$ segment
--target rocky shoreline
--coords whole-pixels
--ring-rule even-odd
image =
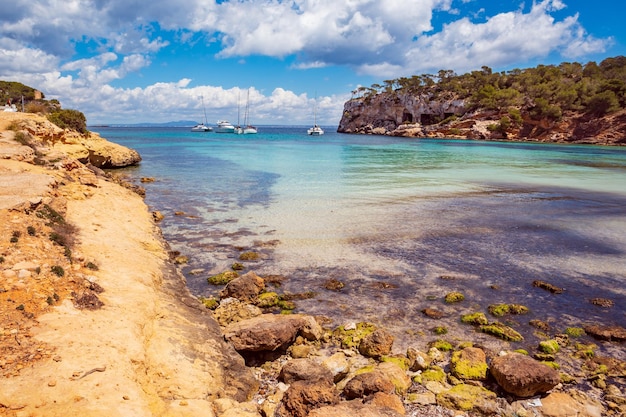
[[[270,277],[261,277],[251,271],[243,275],[232,273],[219,282],[223,288],[218,299],[198,300],[188,292],[154,220],[135,187],[122,187],[99,169],[97,164],[130,164],[139,162],[133,151],[96,139],[108,151],[97,152],[78,137],[46,131],[44,121],[33,116],[40,130],[20,128],[0,114],[0,178],[3,185],[0,197],[0,222],[2,226],[0,299],[3,312],[1,345],[0,415],[79,415],[244,416],[456,416],[467,415],[536,416],[597,416],[626,414],[626,362],[598,354],[589,336],[623,347],[626,330],[616,326],[609,328],[598,325],[556,333],[536,323],[543,340],[533,352],[494,350],[471,341],[475,326],[494,326],[494,334],[507,337],[506,315],[524,306],[501,306],[502,310],[467,317],[467,340],[448,340],[443,329],[439,339],[423,350],[411,347],[402,353],[393,353],[394,335],[367,322],[353,322],[332,329],[323,317],[274,313],[292,311],[298,299],[286,299]],[[239,261],[244,263],[255,254],[247,253]],[[20,131],[25,144],[14,141]],[[449,294],[451,303],[463,294]],[[73,238],[68,243],[50,236]]]

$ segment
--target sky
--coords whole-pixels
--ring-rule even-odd
[[[626,30],[622,14],[605,2],[596,3],[586,0],[297,0],[6,0],[0,8],[0,80],[17,81],[42,91],[47,99],[58,99],[64,108],[83,111],[89,125],[105,124],[156,123],[183,120],[205,121],[212,125],[223,118],[235,122],[242,117],[247,104],[251,123],[258,125],[311,125],[338,126],[344,104],[358,87],[367,87],[400,77],[437,73],[442,69],[461,74],[488,66],[497,72],[565,62],[589,62],[626,54]]]

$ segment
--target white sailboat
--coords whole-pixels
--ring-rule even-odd
[[[204,119],[205,119],[204,123],[200,123],[196,125],[191,128],[191,131],[196,132],[209,132],[214,131],[212,127],[208,126],[207,122],[206,111],[203,100],[203,97],[201,96],[202,103],[204,111]]]
[[[238,95],[238,113],[237,124],[234,129],[234,133],[239,134],[243,134],[243,129],[240,124],[240,95]]]
[[[244,116],[244,122],[245,126],[243,129],[243,134],[257,134],[258,132],[257,128],[253,126],[249,123],[249,90],[248,88],[246,106]]]
[[[314,109],[314,126],[310,128],[307,130],[307,134],[313,136],[320,136],[324,134],[324,130],[319,126],[317,125],[316,118],[317,98],[316,96],[316,101]]]

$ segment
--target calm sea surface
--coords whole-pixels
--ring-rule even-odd
[[[281,275],[287,278],[279,291],[294,293],[314,290],[316,298],[297,302],[299,312],[326,315],[337,325],[350,321],[372,321],[395,332],[399,351],[409,344],[419,345],[438,338],[429,330],[436,326],[448,326],[450,340],[469,339],[488,344],[495,342],[489,335],[471,334],[472,329],[459,323],[460,314],[483,311],[492,303],[521,303],[532,309],[528,315],[501,318],[523,334],[527,340],[513,347],[536,346],[536,330],[527,324],[531,318],[548,322],[555,332],[593,322],[626,326],[626,148],[441,140],[428,140],[336,134],[330,126],[323,137],[307,137],[305,127],[261,127],[258,136],[191,132],[186,128],[92,128],[105,138],[137,150],[144,159],[139,167],[124,170],[131,178],[154,177],[157,181],[145,184],[147,205],[166,214],[160,226],[171,247],[191,259],[182,270],[194,295],[215,296],[220,289],[207,285],[206,277],[229,269],[243,249],[262,253],[261,261],[245,264],[261,276]],[[533,280],[543,280],[566,289],[563,294],[556,295],[532,286]],[[441,299],[452,290],[462,291],[467,298],[460,304],[446,305]],[[420,312],[429,306],[448,315],[440,320],[429,319]],[[323,285],[330,279],[340,280],[346,287],[338,292],[326,290]],[[597,296],[614,301],[613,308],[600,308],[589,301]],[[622,347],[605,345],[623,357]]]

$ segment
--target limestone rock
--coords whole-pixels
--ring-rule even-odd
[[[492,411],[493,406],[492,401],[496,399],[496,394],[482,387],[465,384],[459,384],[450,389],[437,394],[437,403],[441,406],[451,409],[456,409],[466,411],[474,410],[487,411]]]
[[[261,309],[251,304],[245,303],[235,298],[226,298],[220,302],[219,306],[212,312],[214,317],[222,327],[228,326],[230,324],[261,315],[262,313]]]
[[[502,388],[506,391],[520,397],[529,397],[540,393],[544,393],[555,387],[560,381],[560,377],[557,371],[526,355],[513,352],[493,359],[490,369],[491,373]]]
[[[243,275],[230,281],[220,293],[220,297],[223,298],[233,297],[246,302],[255,302],[265,287],[265,281],[252,271],[251,271]]]
[[[386,406],[381,407],[371,403],[365,404],[358,400],[352,400],[354,401],[343,402],[340,404],[333,406],[326,406],[312,410],[308,415],[308,417],[381,417],[400,417],[406,415]]]
[[[468,347],[459,351],[454,352],[452,356],[450,365],[452,375],[463,380],[485,380],[487,376],[487,368],[486,355],[482,349],[472,347]]]
[[[542,405],[540,408],[542,415],[546,417],[565,417],[574,416],[597,417],[605,416],[603,407],[599,404],[588,399],[579,398],[575,398],[568,393],[559,392],[555,392],[541,399]]]
[[[328,368],[333,376],[334,382],[338,382],[344,378],[350,371],[350,364],[346,356],[343,352],[337,352],[329,357],[323,361],[323,365]]]
[[[325,406],[339,403],[339,394],[334,385],[326,381],[319,380],[315,382],[303,381],[296,381],[287,389],[279,406],[276,412],[276,417],[305,417],[310,415],[311,410]]]
[[[344,396],[349,399],[362,398],[377,392],[393,393],[395,387],[392,381],[382,372],[377,370],[360,374],[351,379],[346,385],[343,391]]]
[[[379,357],[390,354],[394,339],[390,333],[382,329],[378,329],[373,332],[362,339],[359,345],[359,352],[366,357]]]
[[[283,366],[279,375],[279,380],[287,384],[291,384],[296,381],[301,380],[312,382],[321,380],[326,382],[333,383],[333,376],[330,370],[324,366],[310,359],[295,359],[288,362]]]
[[[299,315],[284,315],[265,314],[229,325],[224,331],[224,338],[231,343],[237,351],[253,352],[274,351],[285,348],[295,340],[299,333],[308,323],[307,316]]]
[[[432,363],[432,358],[429,357],[429,355],[414,348],[407,348],[407,357],[410,363],[410,371],[419,371],[427,369]]]

